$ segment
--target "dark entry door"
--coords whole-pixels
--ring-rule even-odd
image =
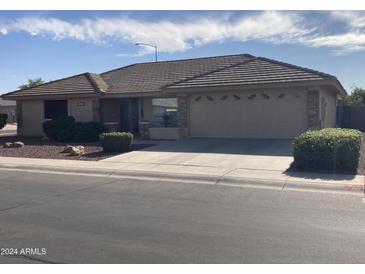
[[[138,108],[138,99],[134,98],[130,99],[124,99],[120,101],[120,130],[123,131],[135,133],[138,133],[138,115],[139,117]]]

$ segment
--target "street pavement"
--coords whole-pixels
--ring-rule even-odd
[[[22,248],[33,248],[33,254],[13,256],[0,256],[0,263],[363,263],[365,259],[365,204],[362,196],[326,193],[285,191],[204,184],[194,184],[124,179],[105,176],[96,177],[75,175],[34,173],[0,170],[0,248],[14,248],[20,252]],[[46,255],[36,255],[36,249],[46,248]]]

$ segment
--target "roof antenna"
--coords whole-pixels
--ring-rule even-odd
[[[153,47],[155,50],[155,62],[159,61],[158,60],[158,50],[157,45],[154,45],[146,43],[135,43],[136,46],[146,46]]]

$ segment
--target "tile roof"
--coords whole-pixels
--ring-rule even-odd
[[[66,95],[71,93],[84,94],[92,94],[96,92],[102,92],[106,85],[98,74],[85,73],[77,75],[57,80],[45,83],[41,85],[34,87],[23,89],[5,94],[5,96],[13,97],[13,95],[17,96],[21,95],[22,96],[47,95]]]
[[[215,57],[191,59],[145,63],[136,64],[125,67],[100,74],[109,85],[108,92],[135,92],[160,91],[165,86],[174,82],[190,77],[195,76],[215,70],[224,68],[228,66],[246,61],[254,57],[246,54],[235,55]]]
[[[193,77],[181,80],[165,87],[168,88],[204,87],[209,86],[232,85],[264,84],[273,83],[307,81],[324,80],[329,79],[336,80],[336,77],[316,71],[265,58],[257,57],[243,62],[234,64],[230,66]]]
[[[79,93],[83,94],[96,92],[109,94],[116,93],[124,93],[157,92],[179,88],[215,86],[222,85],[239,85],[293,82],[327,80],[331,80],[337,83],[338,87],[345,92],[339,82],[334,76],[309,69],[292,65],[267,58],[253,56],[245,54],[221,56],[191,59],[134,64],[99,74],[91,73],[86,73],[54,81],[35,87],[5,94],[5,98],[21,96],[61,94]]]

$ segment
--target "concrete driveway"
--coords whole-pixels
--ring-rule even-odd
[[[192,138],[173,141],[164,143],[141,150],[123,154],[103,160],[104,162],[108,162],[152,164],[199,166],[252,169],[275,170],[279,170],[283,171],[287,169],[292,161],[292,140],[265,139],[237,139]]]

